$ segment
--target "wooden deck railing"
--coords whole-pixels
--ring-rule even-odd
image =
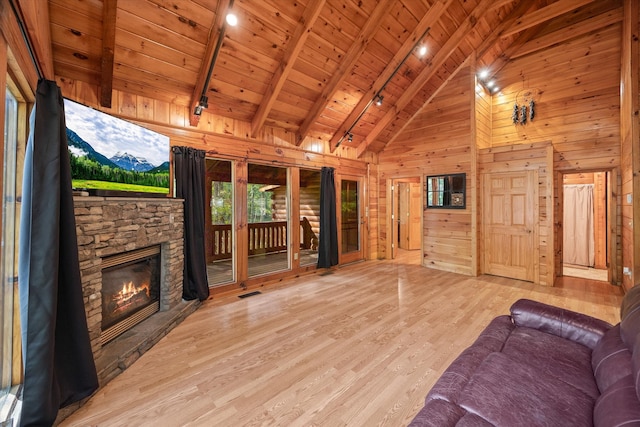
[[[250,223],[248,226],[248,237],[249,255],[278,252],[287,250],[287,221],[278,221],[276,222]],[[213,241],[211,247],[212,254],[207,258],[214,261],[229,259],[232,257],[232,232],[230,223],[222,225],[212,225],[212,230],[211,237]],[[301,223],[302,234],[301,237],[301,246],[306,249],[317,247],[317,237],[311,228],[305,217]]]

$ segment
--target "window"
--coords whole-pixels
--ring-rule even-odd
[[[466,188],[466,174],[463,173],[459,174],[453,174],[437,176],[427,176],[425,181],[426,191],[426,208],[432,208],[466,209],[466,200],[465,196]]]
[[[2,251],[0,255],[0,268],[2,276],[2,286],[0,294],[0,316],[2,323],[0,330],[0,348],[2,360],[0,367],[0,408],[5,409],[12,404],[6,400],[14,393],[9,393],[10,389],[21,378],[14,378],[15,365],[21,366],[19,358],[19,348],[14,348],[14,336],[18,335],[17,326],[14,321],[18,314],[14,312],[14,293],[17,294],[17,247],[16,243],[17,235],[16,229],[17,201],[17,168],[19,101],[7,87],[5,101],[3,167],[2,186],[3,195],[2,212]],[[3,410],[2,419],[7,415]]]

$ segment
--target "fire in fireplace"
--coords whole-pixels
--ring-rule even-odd
[[[102,260],[102,329],[101,340],[103,344],[108,342],[159,310],[160,278],[160,246],[151,247],[111,256]]]

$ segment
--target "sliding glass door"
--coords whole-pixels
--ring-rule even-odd
[[[209,202],[207,206],[205,230],[206,236],[205,240],[207,263],[208,279],[209,285],[213,286],[233,282],[235,278],[234,257],[235,257],[233,220],[234,216],[234,191],[232,177],[232,162],[227,160],[206,159],[206,177],[207,193],[209,197]]]
[[[363,259],[361,231],[361,227],[364,222],[361,199],[362,199],[360,178],[354,177],[347,177],[343,176],[340,180],[340,195],[338,200],[340,201],[339,215],[340,253],[340,263],[345,263],[352,262]]]
[[[289,258],[289,210],[288,173],[287,168],[249,163],[248,168],[247,200],[248,246],[248,278],[278,271],[290,269]]]

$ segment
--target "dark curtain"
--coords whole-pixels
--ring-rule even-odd
[[[59,88],[54,81],[40,80],[37,87],[36,102],[30,118],[30,134],[25,156],[19,251],[19,287],[24,367],[23,400],[20,426],[41,426],[53,424],[60,408],[89,396],[99,387],[87,327],[79,265],[71,177],[67,144],[63,99]]]
[[[176,197],[184,199],[184,265],[183,288],[183,299],[188,300],[198,299],[205,300],[209,295],[206,261],[205,242],[205,208],[204,204],[206,199],[205,182],[205,151],[188,147],[173,147],[176,182]]]
[[[334,178],[334,168],[323,167],[321,173],[320,202],[320,222],[318,258],[317,268],[327,268],[338,264],[338,239],[336,213],[336,194]]]

